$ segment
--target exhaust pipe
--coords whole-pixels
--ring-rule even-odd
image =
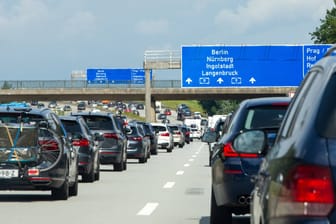
[[[246,197],[245,196],[241,196],[238,198],[238,202],[241,204],[246,204]]]
[[[250,204],[251,202],[251,196],[240,196],[238,199],[238,203],[244,205]]]

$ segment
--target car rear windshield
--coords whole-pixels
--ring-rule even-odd
[[[162,126],[153,126],[154,130],[156,131],[163,132],[167,131],[166,127]]]
[[[254,107],[249,109],[247,113],[247,115],[244,126],[245,129],[249,129],[270,128],[275,128],[279,127],[282,121],[287,109],[287,106],[261,106],[257,107]]]
[[[62,122],[67,132],[72,133],[80,133],[82,132],[80,127],[79,123],[78,123],[75,121],[66,120],[62,120]]]
[[[115,128],[113,125],[111,118],[107,116],[83,116],[88,126],[91,130],[115,130]]]

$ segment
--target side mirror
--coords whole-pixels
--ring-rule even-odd
[[[207,131],[207,133],[206,131],[202,137],[201,141],[203,142],[212,143],[216,141],[217,135],[215,131]]]
[[[247,153],[262,153],[264,150],[267,144],[267,138],[265,132],[264,132],[260,130],[250,130],[252,131],[247,131],[239,134],[235,137],[233,141],[233,145],[234,149],[238,152]]]

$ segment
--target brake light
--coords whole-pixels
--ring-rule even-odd
[[[112,138],[118,140],[119,138],[117,134],[115,133],[104,133],[103,136],[105,138]]]
[[[171,135],[167,132],[163,133],[160,134],[160,135],[165,137],[169,137]]]
[[[138,136],[136,137],[128,137],[128,139],[135,141],[142,141],[142,137]]]
[[[225,157],[223,158],[228,157],[233,157],[250,158],[257,158],[258,156],[258,154],[254,153],[239,153],[234,150],[231,142],[228,143],[224,145],[222,155]]]
[[[30,168],[29,170],[28,168],[28,176],[38,176],[40,172],[39,173],[39,169],[34,168]]]
[[[274,210],[276,216],[300,215],[307,216],[324,216],[328,215],[332,208],[335,201],[334,197],[332,177],[330,169],[327,167],[312,165],[301,165],[294,168],[282,185],[280,190],[278,204],[278,208]]]
[[[75,146],[89,146],[90,144],[89,140],[85,138],[81,139],[75,139],[72,141],[72,145]]]

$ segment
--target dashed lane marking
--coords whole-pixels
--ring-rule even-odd
[[[184,173],[184,171],[182,170],[180,170],[176,172],[176,175],[183,175]]]
[[[159,203],[153,202],[149,202],[151,203],[147,203],[137,214],[137,215],[142,216],[148,216],[152,214],[157,207],[158,207]]]
[[[175,182],[168,182],[162,187],[166,189],[172,188],[175,184]]]

